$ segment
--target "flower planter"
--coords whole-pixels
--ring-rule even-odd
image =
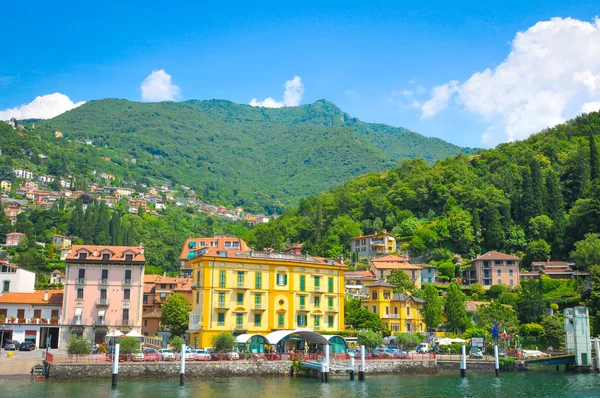
[[[52,319],[51,321],[50,319],[50,324],[58,324],[58,320],[56,319]]]

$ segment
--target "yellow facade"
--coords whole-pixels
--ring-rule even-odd
[[[222,331],[230,331],[235,335],[247,333],[265,335],[275,330],[305,328],[321,332],[339,331],[344,329],[344,265],[304,256],[259,252],[237,253],[228,252],[224,258],[222,250],[218,255],[202,254],[188,261],[192,268],[193,287],[192,308],[189,327],[190,343],[196,347],[210,347],[212,337]]]
[[[362,307],[377,314],[382,320],[384,324],[392,333],[399,332],[426,332],[426,327],[423,315],[423,300],[412,296],[392,292],[394,285],[379,281],[369,286],[369,297],[361,301]]]

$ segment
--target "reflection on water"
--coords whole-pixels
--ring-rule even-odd
[[[162,381],[138,380],[134,381],[120,380],[118,390],[111,390],[111,380],[85,382],[69,381],[32,382],[28,380],[0,380],[0,398],[22,397],[93,398],[97,397],[128,398],[178,397],[185,398],[201,397],[206,398],[234,397],[255,398],[321,397],[326,398],[399,397],[428,397],[451,396],[478,397],[484,396],[497,397],[532,397],[547,396],[551,397],[600,396],[600,375],[592,374],[572,374],[546,370],[540,372],[514,373],[504,373],[497,379],[493,373],[478,374],[472,373],[461,379],[458,374],[420,375],[409,375],[403,374],[379,376],[367,376],[366,382],[350,381],[346,378],[334,377],[326,385],[317,379],[295,378],[276,378],[262,379],[238,378],[211,380],[187,380],[185,387],[180,387],[177,379]]]

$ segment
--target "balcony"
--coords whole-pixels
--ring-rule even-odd
[[[71,325],[85,325],[85,324],[84,320],[80,317],[73,317],[71,321]]]
[[[130,279],[126,279],[123,281],[123,285],[129,286],[132,285],[132,280]]]
[[[109,284],[109,280],[107,279],[100,279],[99,284],[100,285],[107,285]]]
[[[319,325],[315,325],[313,328],[314,331],[319,331],[321,330],[321,326]]]
[[[338,312],[338,308],[333,306],[328,306],[327,308],[327,312],[337,313]]]
[[[234,331],[247,331],[247,326],[244,324],[236,324],[234,328]]]
[[[252,308],[252,310],[257,312],[261,311],[265,311],[266,307],[266,305],[261,303],[255,303]]]
[[[202,318],[202,314],[200,313],[190,313],[189,316],[189,323],[188,327],[191,332],[192,330],[192,332],[201,330],[202,326],[201,322]]]
[[[96,301],[96,306],[108,306],[109,304],[109,299],[105,298],[98,298]]]
[[[394,319],[398,319],[400,318],[399,314],[386,314],[382,317],[385,318]]]
[[[244,290],[248,289],[248,288],[245,282],[238,282],[236,288],[239,290]]]
[[[132,325],[132,321],[128,319],[123,319],[119,321],[118,320],[118,325],[125,326],[130,326]]]
[[[314,292],[317,293],[322,293],[322,287],[320,286],[314,286]]]
[[[229,304],[227,302],[221,301],[223,302],[217,302],[215,308],[218,309],[227,309],[229,308]]]
[[[106,320],[104,319],[99,318],[99,319],[94,320],[94,325],[97,326],[106,326],[107,324]]]
[[[85,278],[80,278],[76,279],[76,284],[85,284],[86,280]]]
[[[299,305],[297,309],[298,312],[308,312],[310,311],[308,307],[309,306],[303,305]]]

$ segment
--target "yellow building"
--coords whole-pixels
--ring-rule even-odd
[[[368,286],[369,298],[361,300],[361,305],[366,309],[377,314],[382,320],[386,327],[392,332],[426,332],[426,327],[423,315],[423,307],[424,301],[416,297],[393,292],[394,285],[382,281],[378,281]]]
[[[328,332],[344,330],[344,273],[346,266],[335,261],[304,255],[258,252],[238,252],[210,247],[195,251],[195,257],[188,260],[190,266],[193,286],[192,309],[189,321],[190,343],[197,347],[210,347],[212,337],[222,331],[229,331],[236,335],[249,333],[265,335],[276,330],[305,328],[320,332]]]
[[[0,182],[0,190],[5,191],[10,191],[12,183],[8,180],[3,180],[1,181]]]

